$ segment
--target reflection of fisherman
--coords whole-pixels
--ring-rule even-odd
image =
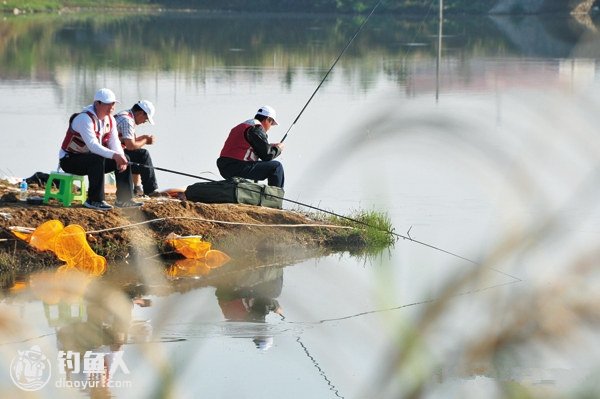
[[[142,298],[144,288],[140,285],[128,285],[122,288],[122,292],[127,296],[128,300],[123,302],[114,302],[118,298],[111,298],[112,305],[107,306],[106,293],[102,288],[98,287],[87,294],[86,307],[87,320],[75,322],[62,327],[57,334],[59,341],[66,349],[78,352],[83,352],[106,345],[115,350],[119,350],[127,340],[129,330],[132,323],[132,312],[135,303],[141,307],[151,306],[150,301]],[[118,293],[114,291],[108,296]]]
[[[271,311],[278,314],[282,314],[282,310],[277,300],[270,298],[259,298],[237,297],[236,292],[228,293],[219,292],[217,288],[217,295],[219,304],[225,317],[229,321],[241,321],[264,322],[266,317]]]
[[[106,286],[102,284],[86,292],[86,305],[87,320],[74,322],[63,326],[57,330],[57,344],[59,351],[59,357],[67,379],[74,382],[80,380],[96,381],[98,383],[87,386],[97,393],[106,391],[115,371],[130,373],[123,359],[123,345],[128,342],[132,326],[132,312],[135,305],[146,307],[151,305],[150,299],[141,298],[145,291],[142,285],[133,284],[123,287],[121,292],[113,290],[108,290],[108,299]],[[83,367],[87,364],[100,365],[100,368],[94,367],[88,370]],[[125,298],[120,296],[125,293]]]
[[[271,312],[282,315],[283,311],[279,303],[275,298],[281,294],[283,283],[283,273],[282,269],[263,269],[261,270],[242,273],[236,276],[235,280],[225,284],[217,286],[215,294],[224,316],[229,321],[239,321],[264,322],[267,315]]]
[[[266,351],[266,350],[270,349],[273,345],[273,337],[271,336],[258,336],[252,339],[257,349]]]

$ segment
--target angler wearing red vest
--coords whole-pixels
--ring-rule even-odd
[[[257,112],[254,118],[246,121],[234,127],[230,132],[221,151],[220,156],[217,160],[217,165],[222,176],[227,179],[234,177],[240,177],[255,180],[262,180],[267,179],[270,186],[284,187],[284,172],[282,164],[274,159],[281,154],[284,147],[283,143],[269,143],[267,133],[271,126],[277,125],[275,110],[269,106],[262,106]]]
[[[140,206],[141,204],[131,200],[132,196],[132,182],[131,171],[119,140],[115,120],[112,114],[117,101],[114,93],[108,89],[101,89],[96,92],[93,104],[88,106],[80,113],[72,116],[64,139],[59,152],[60,166],[65,172],[80,175],[87,175],[89,182],[88,198],[83,205],[88,208],[103,210],[109,210],[113,207],[105,202],[104,179],[105,173],[115,171],[117,190],[116,194],[117,200],[115,206],[120,207]]]

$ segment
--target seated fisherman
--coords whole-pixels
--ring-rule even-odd
[[[144,195],[153,196],[159,195],[158,188],[152,161],[149,151],[143,147],[154,143],[155,139],[153,135],[136,135],[136,126],[144,123],[147,121],[152,125],[154,125],[153,117],[155,112],[155,107],[150,101],[142,100],[135,103],[131,109],[120,112],[115,116],[119,137],[124,148],[125,154],[129,157],[130,161],[144,166],[131,165],[133,175],[141,175],[142,192]]]
[[[217,160],[217,165],[221,175],[225,178],[240,177],[255,180],[262,180],[267,179],[268,185],[284,188],[284,175],[283,164],[273,159],[281,154],[284,147],[283,143],[268,143],[267,132],[271,127],[277,125],[275,110],[269,106],[264,106],[258,109],[254,118],[241,123],[234,127],[230,132],[221,151],[220,156]]]
[[[114,93],[109,89],[103,88],[96,92],[93,103],[85,108],[80,113],[72,115],[69,126],[59,152],[59,160],[60,166],[65,172],[80,175],[87,175],[89,182],[88,198],[83,205],[88,208],[100,210],[109,210],[113,207],[104,201],[105,197],[104,183],[105,173],[115,171],[117,200],[115,204],[118,207],[135,207],[143,204],[131,200],[133,195],[131,170],[128,165],[128,161],[119,142],[115,119],[112,115],[117,100]]]

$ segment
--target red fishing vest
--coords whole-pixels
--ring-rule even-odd
[[[219,300],[218,303],[226,320],[235,321],[245,321],[248,317],[249,313],[247,299],[243,298],[236,298],[238,299],[226,300]]]
[[[72,120],[79,114],[73,114],[69,121],[69,127],[67,131],[61,147],[65,152],[79,154],[90,152],[82,138],[80,133],[72,129]],[[113,125],[112,118],[109,117],[109,124],[104,124],[104,132],[100,132],[100,126],[99,122],[94,114],[88,111],[83,111],[89,116],[93,123],[93,129],[98,140],[103,146],[108,148],[108,143]]]
[[[234,127],[230,132],[228,137],[225,142],[220,154],[221,157],[226,157],[244,161],[258,161],[258,157],[254,152],[249,142],[246,140],[245,133],[249,128],[261,124],[256,120],[248,120]]]

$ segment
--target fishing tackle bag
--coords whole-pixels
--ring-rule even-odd
[[[186,188],[185,193],[186,199],[193,202],[212,203],[236,203],[263,206],[272,208],[281,209],[284,195],[284,191],[281,187],[270,186],[253,182],[242,178],[235,177],[231,179],[219,181],[200,182],[192,184]]]

